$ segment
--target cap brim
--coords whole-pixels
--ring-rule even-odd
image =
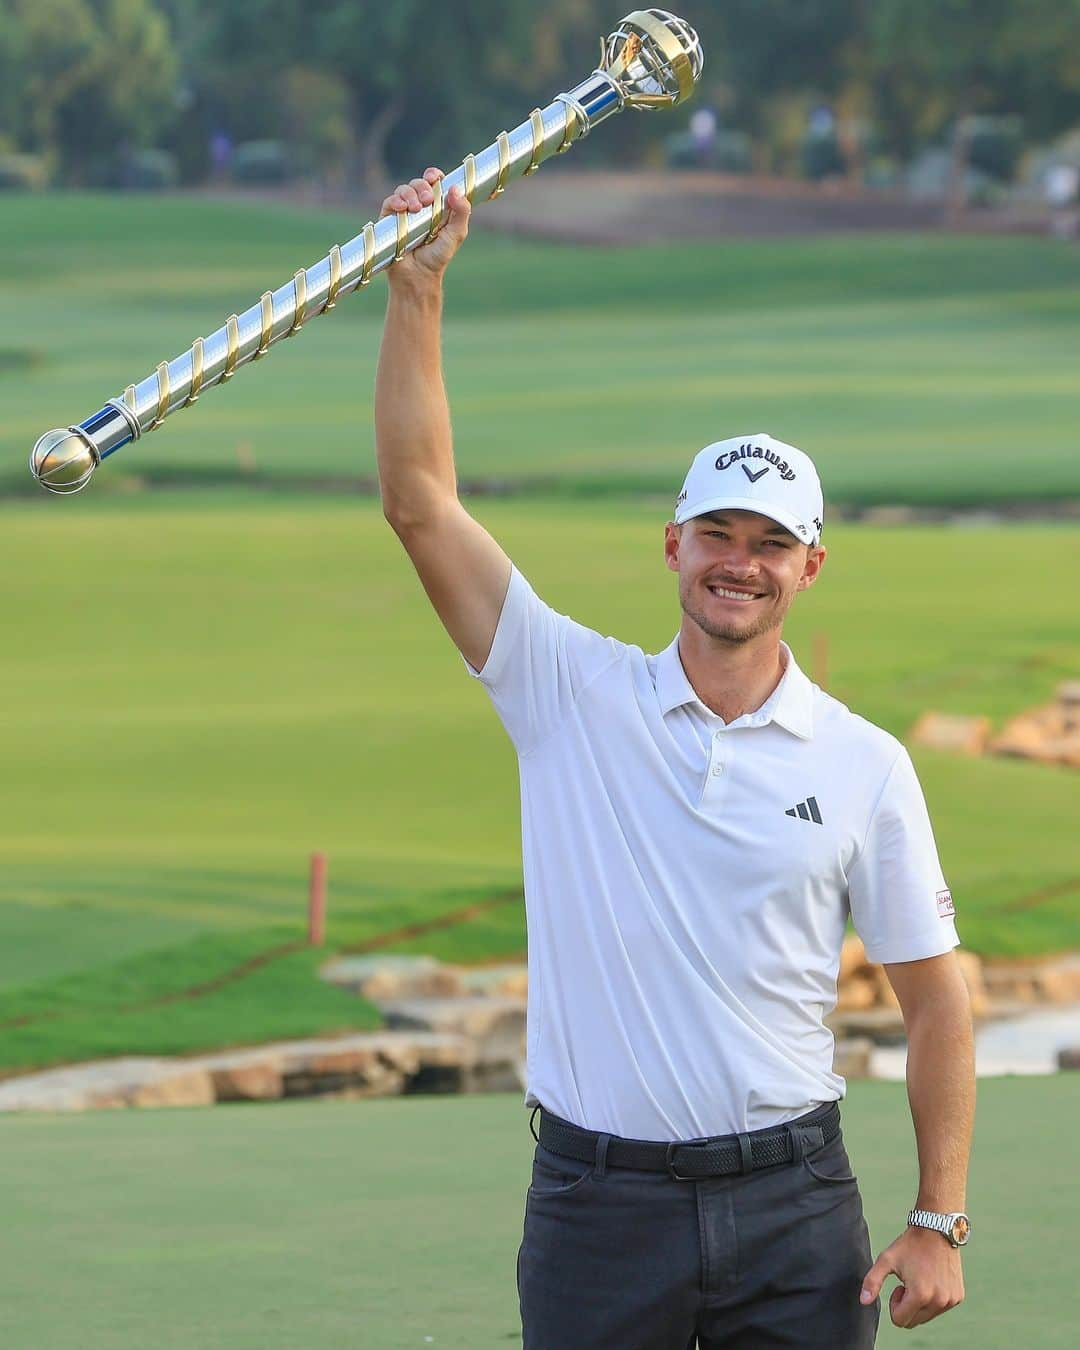
[[[681,525],[688,520],[723,508],[748,511],[765,516],[783,526],[803,543],[812,544],[817,543],[817,534],[813,527],[800,520],[793,513],[759,499],[722,495],[694,505],[692,511],[685,514],[675,513],[674,523]]]

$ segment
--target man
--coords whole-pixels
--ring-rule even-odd
[[[527,1102],[541,1118],[517,1271],[525,1350],[761,1350],[782,1346],[858,1350],[875,1343],[882,1283],[897,1274],[889,1309],[896,1326],[916,1327],[962,1300],[959,1241],[966,1240],[965,1182],[975,1096],[970,1007],[955,955],[956,929],[921,792],[903,746],[810,684],[779,637],[792,598],[815,583],[823,566],[821,489],[808,456],[761,434],[717,443],[695,457],[664,539],[665,564],[678,575],[681,630],[658,657],[581,626],[544,604],[498,545],[459,503],[440,359],[442,274],[467,233],[469,202],[454,188],[441,234],[390,268],[388,309],[376,385],[377,454],[384,510],[470,673],[484,684],[519,754],[530,969]],[[858,1189],[838,1125],[845,1080],[832,1072],[833,1039],[821,1020],[835,1002],[840,947],[849,910],[872,960],[883,962],[902,1007],[909,1041],[908,1086],[920,1160],[917,1199],[906,1229],[873,1263]],[[383,214],[429,205],[437,169],[387,197]]]

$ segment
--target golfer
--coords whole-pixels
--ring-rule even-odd
[[[875,1343],[883,1282],[898,1276],[888,1301],[894,1324],[913,1328],[961,1302],[967,1166],[974,1107],[973,1042],[968,994],[958,966],[953,907],[912,763],[900,743],[812,685],[780,637],[789,605],[822,574],[822,493],[812,461],[801,451],[758,432],[716,442],[694,457],[664,536],[664,563],[678,577],[680,631],[657,656],[591,630],[552,610],[459,501],[439,349],[443,272],[468,232],[469,202],[453,188],[442,232],[389,269],[389,301],[376,384],[377,457],[384,510],[470,673],[484,685],[519,755],[529,964],[526,1103],[538,1138],[516,1271],[525,1350],[860,1350]],[[833,1071],[833,1039],[822,1019],[834,1007],[841,946],[849,912],[872,961],[883,963],[902,1008],[908,1039],[908,1090],[918,1152],[910,1213],[896,1215],[900,1235],[873,1260],[859,1192],[839,1126],[845,1080]],[[436,168],[388,196],[382,213],[415,211],[432,201]]]

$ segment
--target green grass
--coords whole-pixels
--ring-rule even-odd
[[[19,637],[0,664],[5,773],[0,783],[0,896],[8,938],[0,947],[0,1065],[47,1063],[114,1047],[152,1052],[366,1023],[367,1005],[335,1002],[309,978],[308,956],[289,958],[194,1005],[131,1010],[159,994],[197,985],[304,929],[308,854],[319,847],[330,855],[329,946],[353,945],[521,883],[516,757],[492,709],[436,620],[403,551],[373,502],[174,494],[137,502],[116,498],[0,508],[0,570],[21,582],[6,594],[6,623]],[[1080,565],[1080,532],[1073,528],[836,528],[829,529],[830,556],[821,583],[794,607],[786,635],[808,668],[814,633],[829,634],[830,686],[841,699],[901,737],[926,707],[1004,717],[1046,699],[1080,661],[1080,643],[1061,584],[1031,585],[1032,575],[1069,578]],[[1032,953],[1075,947],[1077,887],[1074,823],[1080,812],[1080,778],[1066,770],[1018,762],[917,753],[964,944],[985,954]],[[554,607],[653,652],[667,644],[678,625],[674,578],[662,565],[663,506],[508,501],[473,507]],[[462,961],[524,952],[524,906],[512,900],[462,925],[395,945]],[[1056,887],[1061,893],[1017,912],[1015,901]],[[13,1028],[10,1021],[52,1009],[66,1015]]]
[[[1080,334],[1080,255],[1064,243],[1032,238],[869,236],[578,249],[515,241],[477,231],[450,273],[446,360],[461,477],[546,482],[561,491],[608,494],[642,486],[673,499],[692,452],[713,439],[763,429],[801,445],[818,459],[832,501],[966,504],[1047,499],[1080,494],[1080,386],[1073,357]],[[8,194],[0,218],[0,279],[4,286],[6,362],[1,363],[0,485],[30,491],[24,458],[42,430],[81,419],[239,310],[359,230],[361,222],[343,213],[197,199]],[[121,489],[134,478],[242,477],[249,457],[268,478],[373,475],[372,389],[384,298],[380,279],[369,294],[346,298],[331,317],[308,325],[301,338],[110,461],[93,490]]]
[[[0,1267],[5,1273],[4,1321],[7,1343],[61,1350],[102,1350],[150,1344],[165,1350],[195,1345],[336,1347],[348,1344],[387,1350],[432,1346],[495,1350],[521,1343],[515,1273],[532,1144],[519,1096],[505,1095],[342,1103],[310,1103],[0,1120],[0,1184],[6,1215],[0,1231]],[[1068,1350],[1076,1336],[1066,1297],[1079,1221],[1063,1176],[1080,1098],[1076,1075],[1052,1078],[982,1080],[968,1201],[975,1229],[964,1259],[966,1302],[928,1325],[901,1333],[883,1310],[879,1346]],[[843,1106],[846,1143],[860,1181],[875,1256],[901,1232],[917,1178],[912,1131],[902,1084],[855,1081]],[[1039,1147],[1031,1148],[1031,1121],[1038,1121]]]
[[[371,396],[383,301],[381,281],[287,347],[105,465],[90,494],[60,503],[39,493],[0,505],[0,567],[8,581],[0,681],[5,772],[1,781],[0,1067],[60,1061],[93,1052],[185,1048],[370,1022],[371,1009],[313,984],[310,952],[288,957],[197,1001],[155,1006],[153,1000],[230,970],[264,943],[302,936],[309,852],[330,853],[330,947],[354,944],[520,884],[520,844],[515,757],[482,690],[469,680],[374,501],[288,492],[290,480],[374,474]],[[1080,495],[1080,391],[1073,357],[1080,321],[1080,254],[1043,239],[873,236],[588,250],[522,243],[478,230],[450,273],[446,349],[460,476],[545,485],[533,499],[472,504],[552,605],[651,651],[667,644],[678,622],[673,579],[661,566],[661,526],[693,450],[718,436],[765,427],[816,454],[833,502],[1003,503]],[[80,418],[360,226],[347,214],[179,197],[5,194],[1,215],[0,490],[30,490],[24,455],[42,429]],[[815,632],[829,633],[832,691],[900,736],[926,707],[1003,717],[1045,699],[1080,659],[1068,588],[1080,551],[1075,528],[855,530],[829,526],[826,582],[797,606],[788,634],[806,664]],[[990,955],[1074,947],[1078,878],[1072,832],[1080,801],[1075,774],[1034,765],[918,754],[965,943]],[[523,952],[525,917],[519,901],[396,945],[462,961]],[[221,490],[250,456],[278,495]],[[129,494],[141,477],[174,483],[188,473],[204,485],[184,492]]]

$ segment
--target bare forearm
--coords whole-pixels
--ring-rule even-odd
[[[421,521],[457,491],[449,413],[441,362],[442,285],[440,278],[416,283],[391,283],[376,380],[375,399],[376,452],[384,513],[395,525]]]
[[[920,1176],[917,1206],[937,1213],[966,1210],[966,1183],[975,1108],[974,1046],[969,997],[961,982],[958,988],[923,1009],[908,1024],[907,1088],[917,1142]]]

